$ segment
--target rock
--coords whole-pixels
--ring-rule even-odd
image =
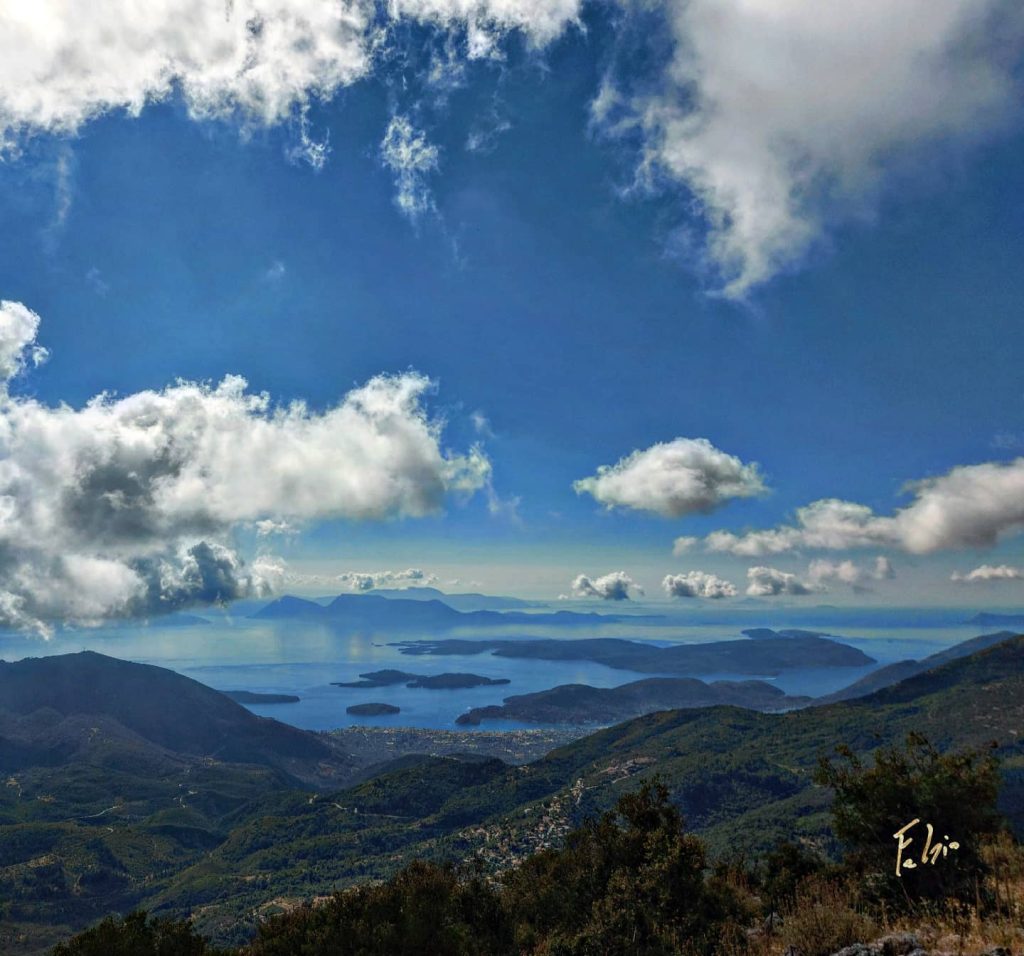
[[[878,946],[871,944],[855,943],[840,950],[832,955],[835,956],[881,956],[882,951]]]
[[[981,956],[1013,956],[1012,952],[1007,947],[995,946],[985,951]]]
[[[921,945],[919,939],[913,932],[901,932],[887,935],[876,940],[874,944],[883,956],[909,956],[916,950],[921,950]]]
[[[773,911],[764,919],[762,926],[762,931],[766,934],[770,934],[776,930],[781,926],[783,921],[781,916],[777,913]]]

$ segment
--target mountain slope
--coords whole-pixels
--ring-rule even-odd
[[[447,593],[433,587],[412,587],[401,589],[374,589],[371,594],[391,599],[414,600],[438,600],[458,611],[495,610],[522,609],[547,606],[540,602],[534,602],[516,598],[475,593]]]
[[[610,688],[603,688],[580,684],[561,685],[539,692],[505,697],[503,704],[474,708],[461,715],[456,722],[462,725],[477,725],[486,720],[516,720],[525,722],[559,724],[608,724],[654,711],[677,708],[728,705],[775,711],[805,705],[811,699],[802,697],[788,697],[777,687],[764,681],[718,681],[709,683],[693,678],[649,678]]]
[[[80,653],[27,659],[12,663],[0,662],[0,712],[23,718],[41,711],[52,711],[64,718],[82,716],[107,719],[142,739],[174,753],[295,770],[333,758],[333,752],[318,736],[267,718],[258,717],[224,695],[200,683],[163,668],[116,659],[90,651]]]
[[[1002,807],[1020,829],[1024,822],[1024,638],[1016,638],[978,654],[946,664],[865,699],[770,715],[723,706],[655,713],[617,725],[557,749],[538,762],[515,768],[492,768],[478,782],[441,760],[433,765],[429,807],[410,804],[403,795],[416,792],[417,779],[399,768],[382,778],[318,801],[286,797],[267,805],[211,855],[173,880],[152,902],[175,912],[201,901],[204,907],[200,925],[219,933],[269,898],[269,892],[238,881],[238,874],[271,874],[277,896],[300,898],[329,887],[387,875],[415,857],[460,860],[476,858],[502,868],[555,841],[585,816],[605,810],[647,775],[659,774],[689,822],[717,852],[758,852],[781,840],[802,840],[829,850],[828,793],[811,781],[819,756],[831,754],[840,742],[865,755],[881,745],[901,743],[909,731],[922,732],[943,749],[999,742],[1006,781]]]
[[[868,695],[945,663],[970,655],[976,652],[1003,642],[1014,636],[1014,632],[1002,631],[997,633],[984,635],[958,643],[952,647],[920,660],[907,660],[894,663],[881,668],[869,674],[845,688],[817,699],[817,703],[830,703],[843,700],[849,700]]]

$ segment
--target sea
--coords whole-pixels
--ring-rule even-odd
[[[580,627],[541,625],[447,630],[442,633],[393,633],[351,632],[326,624],[297,621],[267,621],[230,613],[213,614],[207,623],[153,622],[146,624],[61,630],[49,640],[17,633],[0,633],[0,658],[7,661],[87,650],[170,669],[217,689],[298,695],[298,703],[249,705],[250,711],[306,729],[320,731],[356,725],[472,730],[455,724],[456,718],[468,709],[502,702],[503,698],[572,683],[611,687],[650,676],[586,661],[561,662],[496,657],[489,653],[435,656],[402,654],[402,642],[447,639],[612,637],[646,641],[662,646],[742,638],[741,630],[753,627],[802,628],[826,633],[865,652],[878,663],[865,667],[792,670],[780,676],[728,674],[700,675],[702,680],[764,678],[791,695],[821,696],[840,689],[885,664],[912,658],[919,659],[981,634],[1001,630],[966,623],[976,609],[946,608],[853,609],[821,607],[772,610],[750,609],[666,614],[661,619]],[[357,681],[360,674],[388,668],[421,675],[459,672],[509,680],[507,685],[450,690],[408,688],[402,685],[370,689],[336,687],[333,682]],[[345,713],[348,705],[380,701],[400,707],[400,714],[359,718]],[[489,720],[480,730],[512,730],[543,725]]]

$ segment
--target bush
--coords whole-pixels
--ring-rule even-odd
[[[323,905],[303,907],[269,920],[259,928],[256,940],[244,952],[249,956],[449,956],[499,956],[510,951],[510,936],[495,892],[477,877],[462,882],[452,868],[415,861],[386,883],[359,887],[339,893]]]
[[[856,895],[844,884],[813,878],[804,881],[796,891],[791,906],[785,908],[779,938],[784,947],[792,946],[803,956],[828,956],[847,946],[872,939],[878,932],[873,920],[856,908]]]
[[[97,925],[56,946],[52,951],[52,956],[216,956],[220,952],[210,947],[205,939],[196,933],[188,922],[149,918],[144,911],[136,911],[124,918],[108,917]]]
[[[738,909],[735,899],[725,886],[704,879],[705,853],[702,842],[684,832],[682,818],[662,784],[646,782],[638,792],[621,797],[615,809],[570,834],[563,849],[536,853],[508,878],[504,900],[516,929],[517,951],[557,954],[563,956],[647,954],[711,953],[715,949],[725,922]]]
[[[822,759],[815,780],[836,790],[832,811],[834,832],[846,849],[845,862],[872,895],[891,904],[907,906],[920,902],[940,902],[949,898],[975,902],[987,870],[981,854],[983,844],[999,831],[1001,819],[996,808],[1000,778],[998,762],[993,754],[974,751],[940,754],[922,735],[911,734],[904,748],[878,749],[872,766],[867,767],[846,747],[839,748],[842,764]],[[929,824],[934,825],[934,841],[959,843],[959,847],[931,863],[921,861]],[[905,835],[913,840],[902,855],[916,866],[896,875],[897,832],[916,819],[921,821]]]

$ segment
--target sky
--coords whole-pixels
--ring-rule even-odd
[[[69,0],[36,0],[0,10],[0,623],[46,635],[55,624],[163,613],[216,600],[418,583],[555,600],[660,601],[711,608],[750,599],[790,603],[1024,606],[1024,322],[1024,129],[1022,103],[1024,12],[999,0],[865,0],[854,10],[801,0],[667,0],[578,4],[575,0],[398,0],[384,9],[355,0],[116,1],[83,16]]]

